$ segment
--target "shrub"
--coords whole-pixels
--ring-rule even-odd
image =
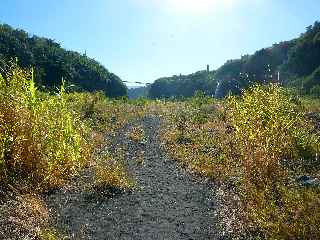
[[[284,167],[280,163],[284,158],[292,162],[302,158],[313,156],[315,157],[318,150],[319,137],[312,133],[313,128],[304,116],[301,105],[284,89],[275,85],[270,85],[266,87],[260,86],[252,88],[245,92],[241,100],[234,97],[229,98],[229,113],[230,121],[234,126],[239,148],[238,149],[241,155],[241,160],[248,180],[257,180],[257,184],[263,183],[266,178],[269,180],[278,179],[285,174]]]
[[[168,122],[163,134],[167,149],[174,158],[180,161],[190,169],[195,172],[213,179],[223,181],[228,188],[239,195],[240,204],[230,201],[231,208],[237,205],[236,211],[240,214],[234,218],[243,221],[229,224],[236,226],[236,236],[250,230],[261,237],[273,239],[318,239],[320,235],[320,191],[319,186],[304,186],[298,183],[297,176],[311,175],[315,177],[319,176],[319,162],[317,161],[319,150],[318,121],[315,125],[305,113],[304,107],[311,104],[309,99],[301,101],[288,90],[276,85],[268,85],[266,86],[256,86],[244,91],[241,97],[230,96],[226,101],[213,104],[192,100],[190,104],[186,103],[177,103],[169,108],[172,114],[166,114]],[[193,116],[201,116],[200,112],[206,115],[206,121],[194,121]],[[313,101],[312,109],[318,109],[319,102]],[[212,111],[206,111],[209,105]]]
[[[96,163],[95,170],[95,180],[94,187],[99,190],[109,189],[110,190],[114,189],[115,190],[125,190],[130,189],[134,187],[134,182],[128,178],[128,175],[122,162],[122,157],[119,153],[111,155],[110,153],[106,153],[103,158],[102,158]]]
[[[145,133],[143,128],[141,127],[143,126],[138,126],[136,127],[132,127],[132,128],[128,135],[129,135],[130,139],[133,141],[137,142],[141,142],[143,141],[145,137]]]
[[[45,94],[40,94],[36,88],[34,83],[32,70],[25,70],[18,68],[15,63],[11,63],[6,73],[0,76],[0,182],[5,185],[9,184],[16,185],[24,183],[28,186],[39,188],[48,188],[60,186],[65,180],[76,174],[86,161],[90,159],[91,147],[86,141],[85,136],[87,129],[80,121],[79,116],[76,115],[67,108],[65,94],[64,86],[62,86],[57,96],[52,96]]]
[[[248,219],[254,222],[268,236],[275,238],[307,238],[311,236],[320,237],[319,227],[320,223],[319,219],[320,213],[319,208],[319,191],[312,189],[297,188],[295,184],[289,185],[290,178],[299,173],[305,173],[304,162],[315,161],[319,148],[319,137],[314,133],[313,128],[304,116],[304,112],[298,100],[291,95],[288,91],[276,85],[257,86],[245,91],[240,99],[229,97],[229,120],[233,125],[237,142],[236,149],[240,154],[239,162],[242,169],[242,200],[246,207]]]

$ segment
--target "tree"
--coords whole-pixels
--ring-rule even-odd
[[[68,82],[76,85],[76,89],[83,91],[104,91],[108,96],[113,97],[122,96],[127,94],[127,89],[119,77],[114,74],[109,72],[105,67],[93,59],[79,53],[65,50],[58,43],[53,40],[36,36],[31,36],[23,30],[15,29],[5,24],[0,25],[0,59],[7,61],[13,58],[18,58],[20,67],[35,67],[35,72],[36,82],[38,86],[43,86],[49,90],[59,87],[63,78]]]

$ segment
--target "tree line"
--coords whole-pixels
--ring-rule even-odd
[[[162,98],[183,97],[190,97],[194,95],[197,91],[201,91],[209,95],[213,95],[217,84],[216,80],[214,78],[215,71],[208,71],[204,70],[188,75],[177,75],[170,77],[166,77],[158,79],[154,83],[149,86],[148,93],[149,98]]]
[[[0,24],[0,67],[4,72],[6,62],[16,59],[21,67],[28,68],[33,67],[35,70],[35,81],[38,86],[46,90],[52,90],[61,85],[63,78],[73,91],[87,91],[91,92],[98,91],[103,91],[108,97],[115,97],[127,95],[127,89],[118,76],[110,72],[97,61],[83,54],[74,51],[70,51],[63,48],[54,40],[29,34],[23,30],[19,29],[15,29],[6,24]]]
[[[282,85],[296,88],[300,93],[320,96],[320,22],[316,22],[307,28],[305,33],[301,34],[298,38],[288,41],[277,43],[270,47],[261,49],[250,55],[245,55],[238,59],[229,60],[223,65],[215,71],[209,73],[202,71],[189,75],[183,76],[176,76],[161,78],[155,81],[149,88],[149,96],[152,98],[191,96],[197,91],[202,91],[208,95],[214,95],[217,97],[223,97],[229,94],[240,94],[242,90],[257,83],[264,84],[264,83],[277,82]]]

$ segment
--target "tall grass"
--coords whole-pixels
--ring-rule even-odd
[[[258,226],[271,238],[293,238],[320,238],[320,210],[319,212],[320,194],[319,188],[307,188],[296,185],[293,178],[300,174],[317,174],[316,168],[318,164],[317,157],[319,150],[319,135],[315,133],[314,128],[305,116],[304,110],[299,100],[291,95],[288,91],[275,85],[257,86],[245,91],[241,99],[229,98],[229,113],[230,121],[235,129],[235,135],[237,142],[236,149],[240,155],[239,161],[242,169],[242,184],[241,189],[242,199],[245,204],[248,218]],[[310,163],[314,167],[310,169]]]
[[[147,115],[164,116],[163,132],[162,136],[171,155],[193,171],[222,182],[233,181],[235,189],[240,197],[242,222],[261,233],[260,236],[272,239],[320,239],[320,187],[315,185],[304,186],[296,180],[301,174],[319,178],[320,164],[318,160],[320,149],[319,124],[316,117],[311,122],[305,112],[309,111],[317,111],[318,101],[300,100],[285,89],[276,85],[256,86],[245,91],[241,97],[230,97],[222,102],[218,102],[199,93],[193,98],[184,102],[134,102],[108,99],[100,93],[93,94],[81,93],[67,94],[63,84],[55,96],[38,91],[34,83],[32,70],[23,70],[12,62],[0,77],[0,185],[5,186],[12,186],[28,191],[32,189],[44,190],[61,186],[84,167],[93,156],[92,134],[103,143],[105,134],[113,135],[131,119]],[[112,187],[126,189],[134,187],[133,181],[127,177],[121,155],[116,149],[114,153],[96,157],[94,183],[97,189]],[[144,137],[143,129],[135,128],[129,136],[136,141],[142,141]]]
[[[87,93],[67,93],[64,82],[55,94],[46,93],[38,90],[34,82],[34,74],[32,69],[20,69],[15,62],[10,62],[5,70],[1,69],[0,82],[0,184],[1,190],[9,190],[4,192],[8,193],[12,191],[23,200],[30,193],[35,194],[55,188],[61,187],[75,176],[80,175],[80,171],[87,165],[92,173],[92,179],[88,184],[90,191],[100,191],[120,189],[126,190],[134,187],[134,183],[128,176],[117,148],[113,154],[104,155],[101,151],[108,143],[105,138],[105,134],[113,134],[131,118],[136,116],[135,110],[140,110],[121,101],[113,101],[108,99],[100,93],[91,94]],[[17,202],[18,207],[23,204],[22,212],[11,211],[2,217],[6,219],[17,219],[13,222],[9,221],[12,226],[0,226],[0,232],[12,229],[19,231],[25,229],[32,234],[37,235],[37,239],[58,239],[58,233],[49,226],[49,218],[42,220],[37,217],[38,206],[43,206],[43,212],[48,214],[48,210],[38,199],[37,204],[29,204],[25,206],[24,201]],[[28,225],[30,220],[29,214],[38,224]],[[7,209],[6,203],[1,202],[0,210]]]
[[[272,239],[320,239],[320,188],[316,186],[304,186],[296,180],[299,176],[304,175],[319,177],[319,170],[320,164],[317,157],[320,149],[319,133],[314,124],[306,115],[305,101],[301,102],[298,98],[285,89],[276,85],[256,86],[244,91],[241,97],[230,97],[223,102],[217,103],[205,101],[199,105],[199,98],[195,98],[186,103],[176,103],[176,110],[172,116],[167,115],[168,123],[168,128],[164,130],[163,138],[169,151],[174,158],[182,162],[193,171],[221,182],[231,184],[239,195],[242,205],[238,210],[244,226],[248,226],[247,230],[261,232],[260,236]]]
[[[84,121],[92,130],[109,134],[112,134],[129,122],[130,120],[141,117],[145,115],[146,110],[145,106],[136,100],[134,101],[128,101],[124,99],[108,99],[101,91],[96,93],[74,93],[66,95],[66,100],[68,108],[72,109],[78,113],[82,121]]]
[[[87,129],[78,116],[69,110],[66,105],[66,99],[64,86],[62,85],[60,90],[55,97],[39,92],[35,86],[32,70],[24,70],[18,67],[15,63],[10,63],[5,73],[0,76],[0,181],[2,185],[14,185],[23,188],[22,186],[41,189],[61,186],[64,182],[72,176],[89,160],[92,150],[85,137]]]

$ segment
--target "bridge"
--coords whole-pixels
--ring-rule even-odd
[[[123,83],[131,83],[135,84],[146,85],[147,86],[151,84],[152,83],[145,83],[137,81],[134,82],[122,80]]]

